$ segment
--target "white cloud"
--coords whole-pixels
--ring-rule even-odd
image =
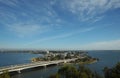
[[[103,20],[101,19],[105,17],[103,16],[99,16],[101,17],[95,17],[97,18],[93,19],[92,23],[94,23],[98,21]]]
[[[74,14],[78,15],[81,21],[86,21],[94,19],[98,19],[96,17],[102,14],[103,13],[107,12],[109,10],[113,9],[120,8],[120,0],[63,0],[65,1],[61,1],[61,3],[64,8],[65,9],[73,13]],[[99,20],[101,20],[100,18]]]
[[[35,25],[36,24],[31,24],[17,23],[19,24],[8,25],[8,29],[13,32],[17,34],[18,36],[23,37],[28,35],[32,35],[37,33],[41,33],[45,32],[49,30],[49,28],[45,26]]]
[[[80,45],[79,47],[80,49],[89,50],[120,50],[120,40],[110,40],[112,41],[107,41],[95,42],[84,45]]]
[[[26,44],[24,45],[26,46],[38,43],[51,40],[59,39],[68,37],[72,36],[76,34],[83,33],[91,31],[95,29],[96,28],[92,27],[90,28],[83,29],[81,30],[77,30],[73,32],[61,34],[62,35],[51,36],[53,37],[48,37],[41,39],[36,40]]]
[[[0,2],[9,6],[17,6],[18,0],[0,0]]]
[[[17,34],[15,35],[24,36],[31,35],[33,32],[34,34],[38,32],[39,33],[41,32],[42,33],[47,31],[53,29],[53,30],[58,28],[58,27],[60,28],[62,22],[63,22],[58,16],[56,12],[52,7],[52,5],[48,2],[49,3],[42,1],[42,2],[38,0],[39,1],[33,1],[32,3],[32,0],[31,1],[25,0],[0,0],[0,3],[4,4],[4,5],[0,7],[0,18],[3,18],[0,20],[0,24],[1,22],[5,27],[6,25],[6,29],[8,29],[13,32]],[[5,5],[9,6],[9,8],[5,8],[7,7]]]

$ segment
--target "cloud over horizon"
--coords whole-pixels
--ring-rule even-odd
[[[111,40],[109,41],[101,41],[97,42],[89,43],[85,45],[81,45],[80,48],[80,49],[87,50],[120,50],[120,40]]]

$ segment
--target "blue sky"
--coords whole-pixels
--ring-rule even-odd
[[[48,48],[47,49],[73,49],[92,50],[111,50],[111,49],[115,50],[119,50],[120,48],[120,0],[0,0],[0,48],[10,48],[19,49],[23,48],[42,49]]]

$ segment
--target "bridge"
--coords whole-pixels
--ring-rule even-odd
[[[56,64],[56,65],[61,63],[65,63],[73,61],[74,61],[78,58],[74,58],[70,59],[59,60],[51,61],[44,61],[36,62],[25,64],[14,65],[2,67],[0,67],[0,74],[4,73],[2,72],[6,70],[9,72],[11,72],[18,71],[16,72],[21,73],[22,70],[31,69],[31,68],[40,67],[44,66],[45,67],[49,65],[51,65]]]

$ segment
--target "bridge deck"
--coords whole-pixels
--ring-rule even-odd
[[[78,58],[75,58],[71,59],[60,60],[50,61],[44,61],[36,62],[25,64],[14,65],[2,67],[0,67],[0,73],[1,75],[4,70],[8,70],[8,72],[18,71],[31,68],[42,66],[45,66],[53,64],[65,63],[66,62],[74,61]]]

